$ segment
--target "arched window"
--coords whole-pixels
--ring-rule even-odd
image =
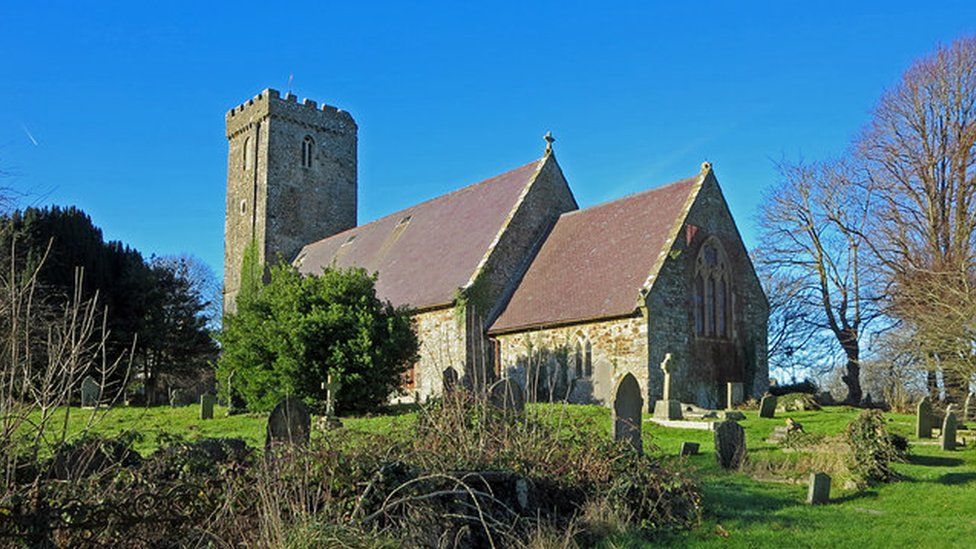
[[[249,135],[244,141],[242,155],[242,169],[246,171],[249,169],[250,161],[252,155],[250,150],[251,148],[251,139]]]
[[[593,375],[592,360],[592,350],[591,343],[582,335],[576,342],[571,363],[573,367],[572,372],[574,379],[589,378]]]
[[[731,282],[727,256],[716,238],[711,238],[702,245],[696,261],[693,286],[693,313],[695,335],[716,338],[731,338],[732,313],[731,300]]]
[[[311,136],[305,136],[302,143],[301,156],[301,163],[304,168],[311,168],[313,163],[314,141]]]

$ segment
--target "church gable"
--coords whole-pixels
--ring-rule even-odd
[[[405,305],[420,309],[450,305],[459,289],[465,287],[473,277],[519,201],[536,178],[545,162],[543,158],[502,174],[343,232],[304,247],[295,262],[301,273],[316,273],[329,266],[344,268],[359,267],[378,274],[376,286],[379,297],[390,300],[394,305]]]
[[[765,360],[767,303],[746,248],[714,174],[709,170],[665,254],[665,259],[652,275],[646,302],[648,313],[649,365],[658,364],[670,353],[673,373],[672,385],[679,400],[709,407],[724,407],[727,382],[743,383],[747,396],[759,396],[766,388],[767,369]],[[660,398],[662,375],[651,367],[650,399]]]
[[[534,259],[504,310],[491,327],[491,332],[496,334],[635,314],[642,301],[641,292],[649,283],[649,275],[659,268],[691,203],[704,178],[703,174],[607,203],[562,215]]]

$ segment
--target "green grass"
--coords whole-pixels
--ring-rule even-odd
[[[969,442],[966,448],[947,453],[932,445],[913,445],[910,462],[895,465],[903,480],[858,491],[833,485],[830,505],[812,507],[805,504],[806,485],[757,481],[745,474],[723,472],[716,464],[711,432],[664,428],[648,422],[644,425],[645,443],[656,447],[663,455],[676,456],[682,441],[699,442],[702,454],[682,459],[702,487],[706,512],[701,528],[658,541],[663,545],[689,547],[945,547],[976,547],[976,436],[963,432]],[[206,437],[240,437],[256,448],[263,445],[266,414],[248,414],[227,417],[225,409],[217,408],[214,420],[199,420],[199,406],[177,408],[120,408],[97,412],[93,432],[109,435],[134,430],[143,436],[136,449],[144,453],[152,452],[163,434],[178,435],[191,440]],[[593,436],[609,436],[610,418],[609,410],[596,406],[533,405],[529,411],[565,430],[593,430]],[[764,441],[776,426],[783,424],[785,414],[776,419],[758,419],[755,412],[747,412],[747,419],[741,422],[746,431],[751,460],[788,460],[795,457]],[[860,412],[849,408],[833,407],[818,411],[788,413],[810,433],[839,434]],[[342,419],[345,430],[330,434],[355,437],[365,433],[386,433],[408,427],[416,418],[415,413]],[[913,416],[888,413],[889,430],[912,439]],[[71,409],[70,428],[77,432],[87,421],[92,411]],[[626,538],[606,543],[608,547],[640,546],[638,539]]]

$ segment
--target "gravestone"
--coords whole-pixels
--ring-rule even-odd
[[[964,407],[963,416],[963,422],[976,421],[976,394],[970,393],[967,397]]]
[[[726,409],[730,409],[739,404],[744,400],[744,388],[742,383],[738,382],[727,382],[727,390]]]
[[[521,386],[516,382],[508,377],[495,382],[489,387],[488,394],[488,402],[497,409],[519,413],[523,412],[525,403],[523,392]]]
[[[311,419],[308,409],[302,401],[290,395],[283,400],[274,408],[269,417],[266,432],[266,448],[276,444],[304,445],[308,443],[311,424]]]
[[[342,422],[337,417],[335,411],[335,405],[341,384],[333,378],[332,373],[328,373],[326,381],[321,383],[321,389],[325,392],[326,400],[325,415],[318,419],[316,424],[319,430],[326,431],[336,429],[342,426]]]
[[[93,377],[89,375],[84,378],[81,385],[81,406],[84,408],[92,408],[97,407],[100,397],[100,389],[99,385]]]
[[[682,442],[680,449],[680,456],[697,455],[700,447],[699,443],[691,442]]]
[[[671,395],[671,373],[669,368],[669,364],[671,359],[671,354],[667,353],[660,366],[664,376],[663,385],[663,398],[655,402],[654,411],[654,417],[667,420],[678,420],[682,419],[681,403],[677,400],[672,400]]]
[[[619,382],[613,403],[613,437],[615,441],[627,441],[638,453],[642,452],[642,445],[641,434],[643,401],[639,384],[633,374],[628,374]]]
[[[209,393],[204,393],[200,398],[200,417],[202,420],[213,419],[214,415],[214,408],[216,401],[216,396]]]
[[[916,438],[932,438],[933,422],[931,399],[926,395],[918,404],[916,410]]]
[[[759,416],[761,418],[774,418],[777,402],[777,397],[770,394],[768,394],[762,397],[760,405]]]
[[[186,392],[182,389],[176,388],[170,390],[170,406],[175,408],[176,407],[180,407],[186,405]]]
[[[808,489],[807,503],[812,505],[829,503],[829,499],[831,480],[830,476],[822,472],[810,474],[809,488]]]
[[[457,372],[454,368],[448,367],[442,373],[442,382],[443,392],[446,393],[453,391],[457,388],[459,378]]]
[[[744,429],[736,422],[731,420],[727,420],[715,424],[714,437],[717,460],[720,466],[726,469],[737,469],[744,463],[747,452]]]
[[[954,450],[956,446],[956,435],[958,426],[956,416],[954,412],[950,410],[946,414],[942,425],[941,442],[941,446],[942,450]]]

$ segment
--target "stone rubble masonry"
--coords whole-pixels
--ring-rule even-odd
[[[467,344],[466,369],[471,370],[493,361],[487,339],[483,334],[501,311],[529,266],[533,257],[561,214],[578,209],[576,201],[553,154],[546,154],[532,183],[528,185],[477,269],[465,289],[471,296],[464,313],[471,318],[466,320]]]
[[[768,368],[766,360],[766,329],[768,317],[768,303],[759,281],[713,172],[709,170],[693,200],[662,265],[654,278],[646,300],[649,322],[649,398],[652,402],[663,395],[663,373],[656,367],[667,353],[671,353],[672,399],[709,408],[721,408],[724,404],[728,382],[743,382],[747,397],[758,398],[768,389]],[[733,319],[731,340],[724,340],[696,337],[693,332],[693,285],[695,264],[700,247],[710,237],[717,237],[730,261]]]
[[[245,103],[230,110],[225,116],[228,147],[227,195],[225,223],[224,308],[228,313],[234,310],[234,300],[240,284],[240,270],[245,248],[252,239],[256,240],[260,262],[292,261],[303,245],[354,227],[357,221],[357,126],[350,113],[307,99],[300,103],[292,93],[282,97],[277,90],[267,89]],[[313,163],[308,169],[302,165],[302,143],[307,136],[313,140]]]
[[[633,317],[595,321],[589,323],[498,335],[497,339],[501,348],[503,375],[510,377],[527,386],[526,377],[530,360],[532,365],[545,364],[547,368],[565,369],[569,375],[573,374],[569,364],[561,364],[565,357],[574,352],[578,342],[590,341],[592,350],[591,361],[593,374],[589,379],[577,380],[570,398],[571,402],[611,405],[614,388],[627,373],[633,374],[643,394],[647,394],[648,375],[647,348],[647,320],[637,313]]]
[[[728,382],[742,382],[747,397],[758,398],[768,389],[768,367],[766,361],[766,334],[768,303],[714,175],[708,170],[697,193],[692,193],[684,222],[676,225],[672,245],[664,256],[642,303],[636,287],[634,316],[618,319],[604,319],[564,326],[540,328],[496,335],[501,348],[502,369],[509,375],[524,381],[530,348],[554,366],[580,339],[587,338],[592,346],[593,377],[573,391],[570,401],[608,404],[611,399],[610,391],[624,374],[633,373],[645,395],[645,411],[652,412],[663,393],[663,374],[657,365],[671,352],[672,398],[704,407],[715,408],[723,406]],[[693,333],[692,285],[697,252],[708,237],[718,237],[730,261],[733,298],[732,337],[728,340],[697,338]]]
[[[415,367],[414,380],[414,389],[407,390],[421,402],[433,396],[441,395],[443,389],[444,370],[454,368],[458,380],[463,376],[466,358],[465,344],[466,338],[463,319],[455,308],[449,307],[417,313],[413,316],[420,344],[420,358]]]

